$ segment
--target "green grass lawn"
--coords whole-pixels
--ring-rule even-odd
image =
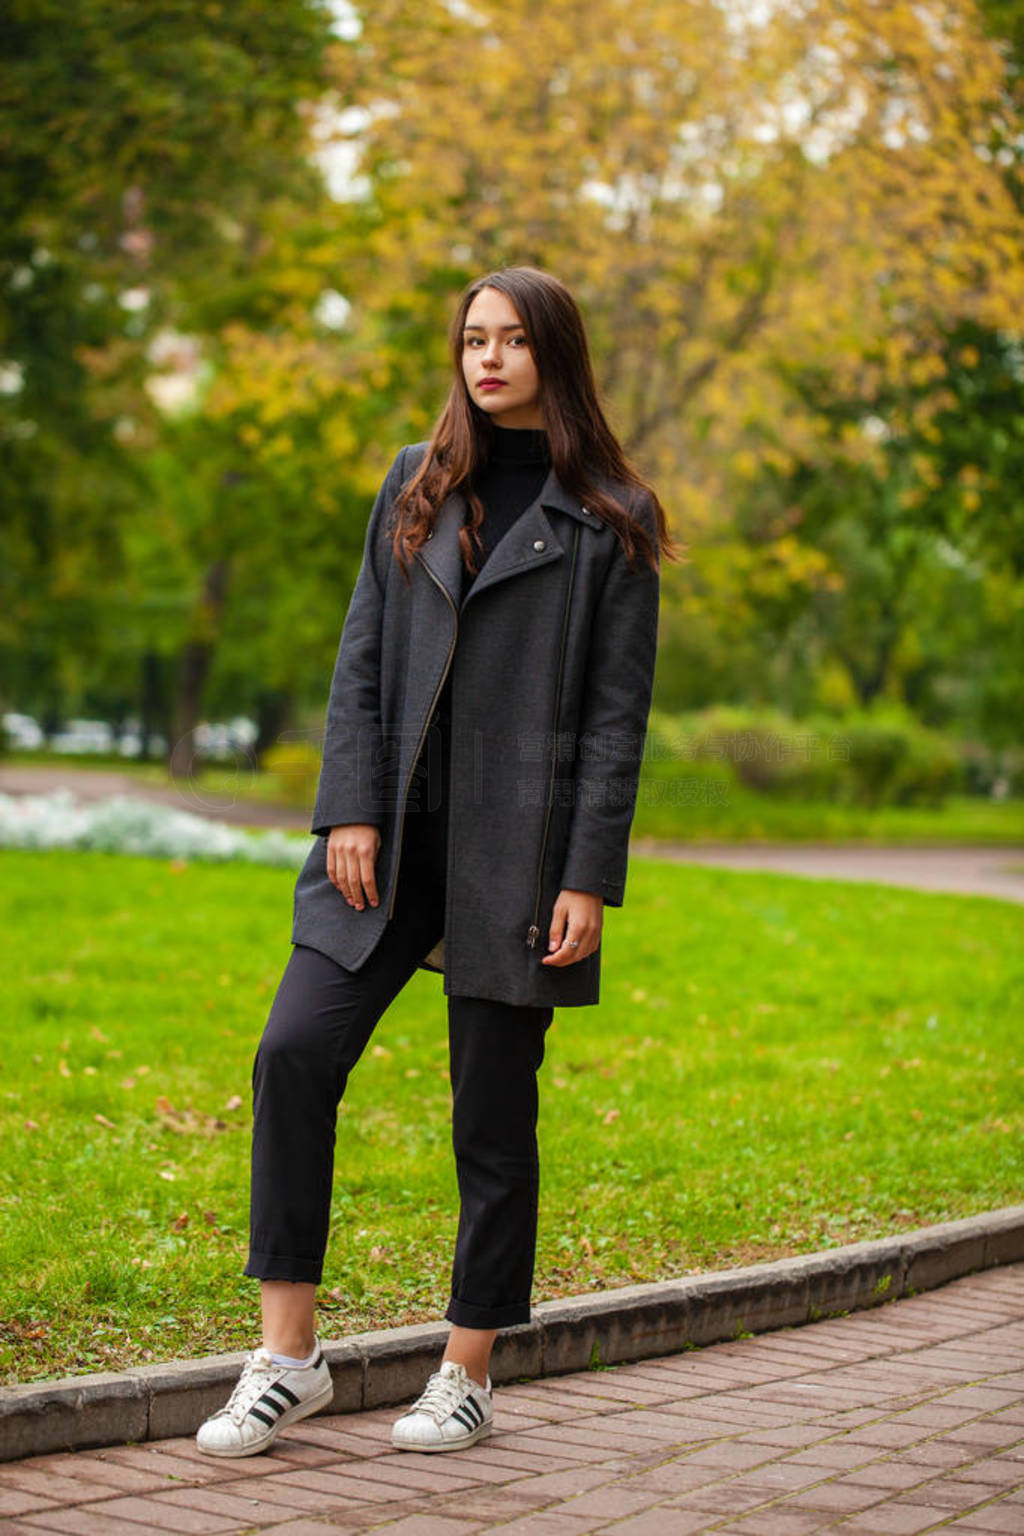
[[[810,842],[888,845],[1011,844],[1024,845],[1024,800],[999,801],[952,794],[940,809],[921,806],[886,806],[872,808],[759,794],[734,783],[722,786],[644,777],[640,782],[633,836],[697,842]],[[684,796],[688,793],[695,797],[688,803]]]
[[[1024,1191],[1024,953],[1021,908],[991,900],[633,860],[624,908],[607,911],[601,1005],[557,1011],[542,1075],[542,1199],[535,1300],[821,1248],[1016,1202]],[[260,867],[174,863],[115,855],[3,852],[4,1009],[0,1069],[0,1381],[13,1382],[250,1345],[257,1285],[240,1275],[246,1252],[250,1060],[289,951],[293,873]],[[450,1148],[445,1003],[439,977],[419,973],[387,1014],[352,1079],[340,1119],[332,1238],[322,1296],[321,1331],[327,1336],[443,1316],[458,1211]]]

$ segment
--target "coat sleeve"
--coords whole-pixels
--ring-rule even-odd
[[[383,744],[380,699],[381,638],[386,570],[382,529],[387,514],[403,482],[406,448],[394,460],[378,494],[368,522],[361,566],[343,626],[328,702],[323,754],[311,830],[315,835],[327,837],[334,826],[355,823],[384,825],[386,800],[381,791],[380,772]]]
[[[629,832],[634,813],[653,685],[657,638],[660,577],[639,551],[631,567],[618,539],[594,616],[575,755],[573,809],[561,888],[599,893],[608,905],[621,906],[624,898]],[[657,543],[657,529],[652,502],[645,495],[632,512]]]

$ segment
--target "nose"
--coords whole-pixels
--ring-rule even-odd
[[[484,365],[491,368],[497,364],[500,365],[501,358],[500,343],[497,338],[491,338],[486,342],[483,358]]]

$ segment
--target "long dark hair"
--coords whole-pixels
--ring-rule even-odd
[[[603,413],[598,397],[582,315],[569,289],[548,273],[525,265],[497,270],[472,282],[463,293],[449,332],[455,378],[420,467],[395,502],[394,552],[407,577],[407,560],[425,543],[447,494],[461,488],[469,503],[473,518],[458,533],[464,560],[471,572],[476,570],[472,535],[483,520],[484,508],[470,487],[473,471],[487,460],[493,436],[491,418],[470,397],[462,371],[463,332],[470,305],[483,288],[495,288],[511,301],[523,326],[540,379],[539,402],[549,440],[553,467],[561,484],[614,530],[631,562],[639,550],[653,567],[659,551],[672,559],[678,558],[661,504],[653,490],[627,460]],[[657,544],[624,504],[595,484],[596,477],[607,478],[650,498],[655,513]]]

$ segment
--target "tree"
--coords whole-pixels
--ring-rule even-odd
[[[284,203],[303,209],[320,196],[320,177],[305,155],[307,124],[301,108],[319,92],[331,16],[319,0],[284,0],[270,8],[254,0],[225,5],[183,0],[138,8],[91,0],[76,5],[73,24],[56,0],[13,0],[5,17],[0,103],[0,467],[4,509],[0,565],[7,583],[0,641],[6,663],[26,690],[55,697],[105,658],[103,592],[126,576],[126,548],[145,522],[147,486],[139,455],[160,441],[162,422],[146,390],[153,338],[172,330],[204,329],[225,307],[257,321],[272,296],[248,278],[263,243],[265,222]],[[145,649],[190,648],[189,629],[203,628],[218,577],[215,566],[187,573],[172,624],[156,624]]]

